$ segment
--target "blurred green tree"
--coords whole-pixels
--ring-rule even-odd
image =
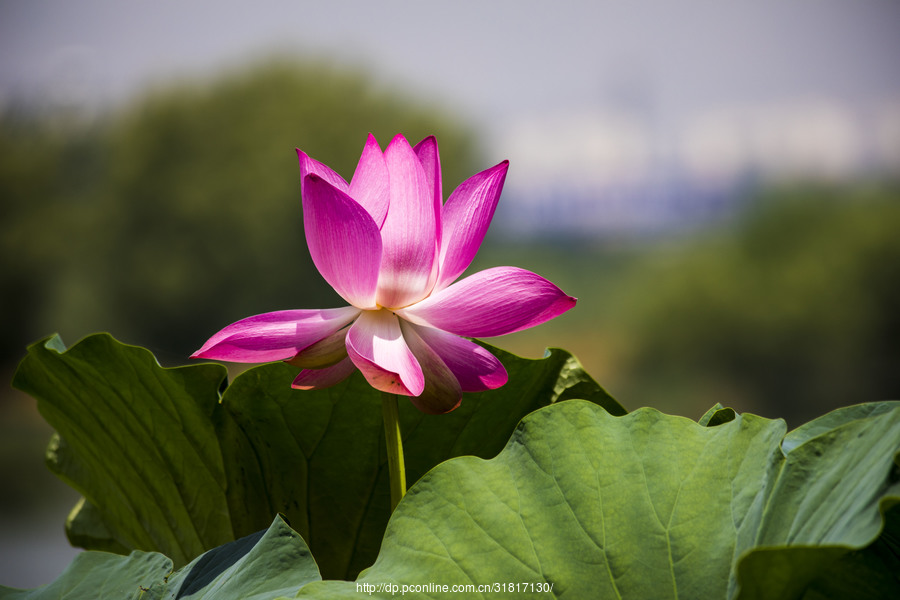
[[[476,171],[473,134],[447,112],[393,91],[382,90],[361,73],[336,70],[328,66],[273,60],[203,83],[184,83],[152,93],[129,106],[94,123],[62,123],[53,115],[7,111],[0,119],[0,251],[0,295],[4,317],[0,353],[7,362],[19,358],[28,342],[58,330],[69,343],[94,330],[108,330],[124,341],[148,346],[167,362],[179,363],[222,326],[250,314],[280,309],[342,305],[311,264],[303,233],[296,146],[350,179],[368,132],[373,132],[383,147],[400,131],[412,142],[435,133],[441,146],[445,190]]]
[[[702,397],[706,405],[717,400],[741,410],[787,419],[793,426],[842,405],[900,397],[900,193],[896,186],[863,185],[851,188],[803,186],[772,190],[762,197],[733,230],[692,241],[679,248],[669,249],[665,262],[639,268],[625,287],[633,301],[626,326],[634,337],[628,389],[645,396],[650,392]]]

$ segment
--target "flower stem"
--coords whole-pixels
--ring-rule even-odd
[[[406,480],[404,459],[400,429],[398,405],[398,395],[387,393],[382,393],[382,409],[390,479],[391,501],[391,512],[394,510],[406,492]]]

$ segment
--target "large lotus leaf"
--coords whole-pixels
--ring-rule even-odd
[[[76,504],[66,521],[66,534],[71,544],[76,547],[87,548],[120,554],[128,554],[130,550],[117,540],[104,519],[103,513],[83,497]],[[56,434],[51,442],[51,448],[58,447],[62,440]]]
[[[159,366],[148,351],[118,343],[107,334],[97,334],[66,350],[57,337],[32,346],[17,373],[13,384],[38,398],[38,408],[59,434],[47,454],[52,469],[84,494],[85,500],[69,519],[69,538],[90,548],[157,550],[171,556],[178,567],[208,549],[266,527],[276,513],[284,513],[309,543],[325,576],[351,578],[375,559],[389,514],[389,495],[379,396],[358,374],[329,390],[306,392],[290,389],[294,368],[277,362],[248,370],[220,395],[225,369],[209,363],[167,370]],[[586,398],[619,415],[626,412],[599,387],[567,352],[555,350],[542,360],[525,360],[492,348],[510,373],[510,382],[499,390],[465,397],[461,407],[447,416],[425,416],[401,400],[401,417],[410,483],[443,460],[465,454],[488,457],[500,451],[523,415],[555,401],[575,397]]]
[[[97,511],[90,519],[106,526],[95,538],[113,537],[100,545],[102,549],[117,547],[162,552],[181,565],[206,550],[234,539],[232,520],[227,508],[225,466],[211,417],[218,408],[219,389],[227,373],[221,365],[205,364],[188,368],[162,369],[149,351],[117,343],[110,335],[92,335],[67,351],[57,336],[31,346],[15,375],[13,384],[38,399],[38,410],[60,435],[48,449],[48,463],[54,472],[80,492]],[[82,528],[78,533],[84,541],[92,536]]]
[[[286,385],[295,372],[290,366],[278,364],[252,370],[237,378],[224,394],[223,403],[249,441],[260,471],[232,473],[235,487],[256,496],[242,499],[259,516],[281,511],[309,543],[324,574],[331,578],[351,578],[374,561],[391,510],[380,396],[358,375],[333,388],[314,393],[299,392]],[[501,451],[521,418],[532,411],[575,394],[595,401],[616,414],[626,412],[589,378],[571,355],[557,349],[543,360],[525,360],[492,348],[503,361],[511,379],[505,387],[480,394],[466,394],[460,407],[448,415],[426,416],[401,397],[400,414],[408,480],[411,484],[441,461],[464,454],[489,458]],[[246,468],[243,461],[228,463]]]
[[[354,582],[319,581],[303,542],[278,520],[267,532],[211,552],[147,590],[153,600],[164,598],[269,599],[287,594],[311,598],[408,597],[649,598],[762,598],[789,599],[895,598],[900,587],[896,534],[900,531],[900,487],[896,462],[900,436],[900,404],[882,403],[827,416],[816,427],[821,432],[783,454],[784,423],[743,414],[711,428],[645,408],[623,417],[614,417],[591,404],[574,400],[543,409],[523,419],[506,448],[495,459],[459,458],[437,466],[414,485],[390,520],[378,560]],[[90,572],[91,581],[111,583],[121,572]],[[11,599],[54,597],[0,589]],[[50,588],[65,593],[65,585],[81,585],[69,575]]]
[[[852,421],[865,419],[895,410],[897,405],[896,401],[853,405],[837,409],[800,426],[786,435],[782,443],[783,450],[786,454],[803,443],[815,437],[828,432]]]
[[[825,574],[813,580],[803,597],[803,600],[821,600],[832,598],[863,600],[880,600],[900,597],[900,505],[895,505],[885,513],[885,524],[884,529],[878,539],[868,547],[842,555],[836,562],[829,566]],[[775,566],[771,561],[768,566]]]
[[[900,402],[885,402],[840,409],[803,426],[786,436],[782,444],[785,458],[776,462],[767,485],[767,493],[759,497],[747,519],[747,525],[739,533],[739,549],[761,548],[749,554],[741,564],[738,572],[742,598],[774,599],[799,597],[793,592],[811,587],[832,590],[840,583],[860,579],[853,587],[853,598],[883,598],[886,584],[900,597],[900,556],[897,533],[900,528],[900,472],[897,462],[900,445]],[[886,530],[866,550],[848,554],[848,548],[861,549],[878,536],[883,526]],[[862,562],[874,570],[866,578],[859,578]],[[817,580],[831,581],[828,586]],[[884,573],[894,574],[885,580]],[[878,568],[879,562],[889,568]]]
[[[717,403],[703,415],[698,422],[700,425],[712,427],[732,420],[738,415],[733,409],[724,407],[719,403]]]
[[[127,556],[91,551],[80,554],[59,579],[47,586],[28,591],[0,587],[0,600],[121,600],[128,599],[151,600],[199,600],[204,599],[263,600],[281,596],[294,596],[301,587],[321,578],[306,544],[281,518],[276,518],[268,529],[226,544],[204,553],[179,571],[172,573],[172,561],[161,554],[136,551]]]
[[[893,402],[867,408],[868,418],[856,411],[847,422],[829,415],[821,432],[783,454],[784,423],[744,414],[711,428],[645,408],[617,418],[589,403],[573,401],[546,408],[525,418],[502,453],[488,461],[466,456],[441,465],[422,478],[400,505],[389,522],[379,559],[354,582],[315,581],[301,590],[302,598],[355,598],[361,589],[377,591],[372,597],[390,597],[404,586],[469,585],[504,591],[511,584],[528,592],[522,597],[617,598],[843,598],[835,568],[848,570],[874,549],[882,564],[863,558],[872,572],[864,597],[896,597],[898,562],[880,528],[897,529],[898,511],[884,511],[900,498],[894,460],[900,445],[900,406]],[[453,597],[487,597],[474,592]],[[439,592],[417,597],[444,597]]]
[[[136,551],[127,556],[94,551],[80,553],[60,576],[53,583],[31,590],[22,590],[0,586],[0,600],[124,600],[141,598],[141,593],[155,583],[163,580],[172,571],[172,561],[162,554]]]
[[[206,552],[179,571],[152,586],[144,600],[184,600],[219,599],[262,600],[282,596],[294,596],[303,585],[321,579],[315,562],[304,540],[279,517],[267,529]]]

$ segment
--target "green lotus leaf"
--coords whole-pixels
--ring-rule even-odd
[[[321,578],[316,565],[304,540],[283,521],[279,516],[269,528],[206,552],[179,571],[152,586],[143,600],[195,600],[216,598],[242,600],[264,600],[281,596],[293,596],[306,584]]]
[[[16,373],[12,384],[38,399],[38,410],[59,434],[48,450],[48,466],[60,477],[84,495],[94,514],[89,519],[69,518],[79,526],[69,530],[74,539],[83,543],[93,538],[99,541],[98,549],[117,547],[162,552],[180,566],[204,551],[236,538],[227,504],[224,455],[211,416],[219,409],[219,389],[227,375],[223,366],[210,364],[163,370],[149,351],[119,343],[107,334],[92,335],[67,351],[57,336],[31,346]],[[98,525],[89,532],[84,525],[90,521]]]
[[[135,551],[126,556],[104,552],[93,551],[80,553],[62,574],[53,583],[31,590],[21,590],[0,586],[0,600],[120,600],[141,598],[141,594],[155,583],[163,580],[172,571],[172,560],[161,554]]]
[[[388,480],[379,394],[358,374],[329,390],[301,391],[289,387],[297,369],[279,362],[250,369],[225,388],[225,369],[219,365],[200,364],[172,369],[161,368],[148,350],[119,343],[106,333],[90,336],[67,350],[57,336],[31,346],[15,376],[13,384],[37,398],[40,412],[58,433],[47,453],[51,469],[85,496],[69,519],[69,540],[90,549],[158,551],[172,558],[178,568],[205,551],[267,527],[276,514],[284,514],[309,543],[325,576],[351,579],[375,560],[390,512]],[[491,458],[502,449],[520,419],[533,410],[572,397],[585,398],[618,415],[626,411],[586,374],[573,356],[556,349],[540,360],[527,360],[490,348],[506,365],[511,381],[501,389],[465,396],[460,408],[448,415],[424,416],[408,402],[401,402],[401,421],[407,460],[408,479],[411,483],[440,462],[463,454]]]
[[[900,531],[900,403],[882,403],[834,412],[786,437],[784,422],[744,414],[712,427],[644,408],[617,418],[589,401],[568,401],[539,410],[522,419],[502,453],[489,460],[468,456],[447,461],[430,470],[413,486],[390,519],[376,563],[355,581],[321,581],[303,540],[278,519],[267,531],[208,552],[180,571],[158,581],[164,562],[157,562],[156,581],[140,584],[148,599],[201,598],[266,600],[288,596],[311,598],[471,597],[674,598],[784,599],[893,598],[900,589],[897,535]],[[43,598],[41,589],[64,592],[89,580],[123,590],[141,580],[112,561],[75,578],[75,565],[54,584],[31,592],[0,589],[2,599]],[[803,441],[784,452],[784,441],[801,437]]]
[[[276,518],[269,528],[206,552],[177,572],[172,572],[172,561],[161,554],[136,551],[125,557],[104,552],[90,551],[79,554],[67,570],[53,584],[30,591],[0,587],[0,597],[4,600],[121,600],[125,599],[154,600],[183,600],[218,599],[263,600],[285,595],[294,596],[301,587],[321,578],[304,540],[280,518]]]
[[[423,477],[398,507],[389,524],[379,559],[354,582],[321,581],[303,587],[301,598],[352,598],[362,589],[380,598],[426,586],[474,586],[458,597],[514,597],[509,586],[529,592],[524,597],[621,598],[846,598],[847,576],[861,559],[870,571],[855,597],[896,597],[900,565],[890,533],[898,528],[900,491],[895,462],[900,442],[900,404],[884,403],[829,416],[806,431],[822,430],[783,455],[784,422],[740,414],[712,428],[645,408],[617,418],[591,404],[573,401],[543,409],[525,418],[502,453],[490,461],[467,456],[444,463]],[[417,597],[444,597],[439,592]]]

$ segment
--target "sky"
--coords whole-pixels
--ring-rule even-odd
[[[326,60],[368,70],[381,85],[401,88],[427,102],[456,112],[478,128],[492,158],[509,158],[519,174],[508,185],[518,196],[574,183],[593,189],[626,186],[676,174],[691,181],[734,181],[747,172],[773,175],[843,177],[868,169],[900,171],[900,3],[889,0],[574,0],[336,1],[332,2],[207,0],[114,2],[110,0],[1,0],[0,5],[0,104],[14,97],[40,98],[44,102],[92,107],[114,105],[174,78],[211,78],[221,71],[274,54]]]
[[[195,77],[272,50],[306,54],[318,54],[369,67],[392,84],[415,88],[484,120],[616,103],[643,104],[664,120],[721,105],[774,102],[787,97],[825,96],[851,102],[900,96],[900,35],[900,4],[887,0],[707,0],[657,1],[591,0],[554,2],[525,0],[430,2],[364,1],[307,2],[262,0],[258,2],[218,1],[2,0],[0,10],[0,96],[19,89],[51,88],[59,78],[91,99],[115,100],[176,73]]]

